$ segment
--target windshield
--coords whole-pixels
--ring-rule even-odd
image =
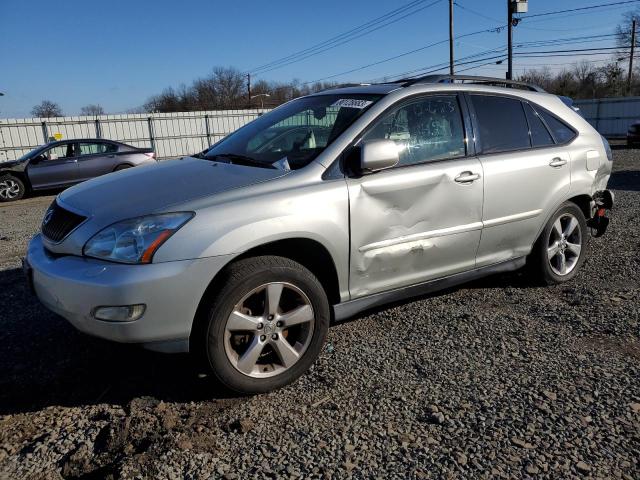
[[[209,149],[203,156],[207,159],[269,168],[298,169],[307,165],[374,103],[382,97],[381,95],[358,94],[342,95],[335,94],[305,97],[292,101],[273,111],[258,118],[227,137]]]
[[[35,156],[49,146],[46,143],[45,145],[38,147],[35,149],[30,151],[19,158],[18,157],[18,161],[22,161],[31,158]]]

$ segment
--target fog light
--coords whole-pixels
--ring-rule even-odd
[[[121,306],[109,306],[97,307],[92,314],[97,319],[107,321],[133,321],[139,319],[144,313],[147,306],[143,304],[135,304],[137,305]]]

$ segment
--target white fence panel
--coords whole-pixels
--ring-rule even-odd
[[[616,97],[612,98],[607,98],[583,100],[577,100],[573,103],[580,108],[582,114],[590,123],[597,130],[606,137],[614,138],[625,137],[629,126],[632,122],[640,121],[640,97]]]
[[[75,139],[98,138],[117,140],[134,146],[154,149],[159,159],[172,158],[199,152],[269,110],[265,109],[236,110],[140,114],[104,115],[93,117],[82,116],[46,118],[0,119],[0,162],[13,160],[52,139]]]

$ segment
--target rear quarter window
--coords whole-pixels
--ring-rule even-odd
[[[556,142],[560,144],[567,143],[575,138],[576,134],[573,130],[563,122],[547,112],[540,109],[539,113],[549,128]]]

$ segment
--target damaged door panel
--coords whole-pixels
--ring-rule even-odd
[[[348,180],[350,201],[351,239],[350,291],[353,298],[474,268],[475,254],[480,240],[483,188],[481,179],[464,183],[455,182],[462,172],[472,172],[481,176],[481,163],[473,157],[394,169]]]

